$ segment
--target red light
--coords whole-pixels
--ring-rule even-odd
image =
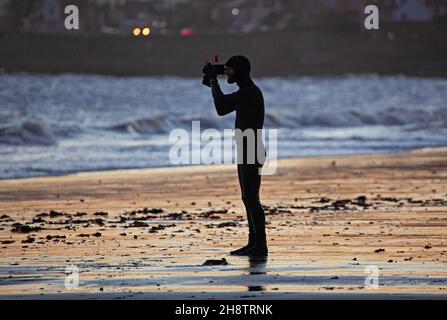
[[[190,37],[194,35],[194,32],[192,28],[183,28],[180,33],[184,37]]]

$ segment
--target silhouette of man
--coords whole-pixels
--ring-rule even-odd
[[[262,140],[262,135],[258,135],[258,129],[263,129],[265,108],[262,92],[255,84],[250,76],[251,64],[245,56],[234,56],[225,63],[224,71],[229,84],[236,83],[240,89],[236,92],[227,95],[222,92],[218,82],[215,67],[209,63],[205,67],[206,72],[203,83],[211,87],[212,94],[216,110],[219,116],[224,116],[236,110],[235,130],[236,134],[250,129],[254,131],[254,139],[250,139],[242,135],[242,139],[236,138],[238,153],[238,162],[237,169],[242,198],[246,211],[249,228],[248,244],[241,248],[230,253],[234,255],[267,256],[268,252],[265,228],[265,214],[260,202],[259,193],[261,182],[261,176],[259,172],[265,162],[265,150]]]

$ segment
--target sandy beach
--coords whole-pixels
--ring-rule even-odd
[[[0,299],[76,299],[303,299],[447,298],[447,148],[418,150],[401,154],[284,159],[279,161],[277,175],[263,177],[261,199],[267,214],[267,232],[270,254],[266,260],[252,260],[228,255],[230,250],[245,244],[247,235],[245,216],[238,186],[235,166],[206,166],[83,173],[58,177],[48,177],[0,181]],[[65,287],[66,266],[75,266],[79,272],[79,287]],[[378,270],[378,287],[369,287],[365,281],[369,274],[366,270]],[[203,265],[209,259],[226,259],[215,265]]]

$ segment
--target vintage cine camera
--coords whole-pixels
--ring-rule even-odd
[[[224,75],[225,67],[223,64],[218,64],[219,58],[218,54],[214,55],[214,63],[213,65],[215,69],[217,75]],[[202,70],[203,75],[204,74],[202,82],[203,85],[210,86],[210,80],[207,75],[207,69],[206,71],[207,66],[206,63]]]
[[[220,64],[217,64],[213,65],[215,69],[217,75],[223,75],[224,73],[224,65]],[[204,66],[202,70],[203,74],[206,74],[206,66]]]

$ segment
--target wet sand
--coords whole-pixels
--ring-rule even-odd
[[[247,236],[245,214],[240,198],[235,166],[206,166],[84,173],[61,177],[51,177],[0,181],[0,298],[79,299],[299,299],[447,298],[447,148],[419,150],[403,154],[287,159],[279,161],[277,175],[263,177],[261,198],[267,214],[267,229],[270,254],[266,260],[229,256],[228,251],[245,244]],[[67,266],[77,266],[79,273],[79,287],[65,286]],[[368,265],[379,273],[378,288],[370,288],[365,269]],[[203,265],[206,260],[226,258],[226,264]]]

